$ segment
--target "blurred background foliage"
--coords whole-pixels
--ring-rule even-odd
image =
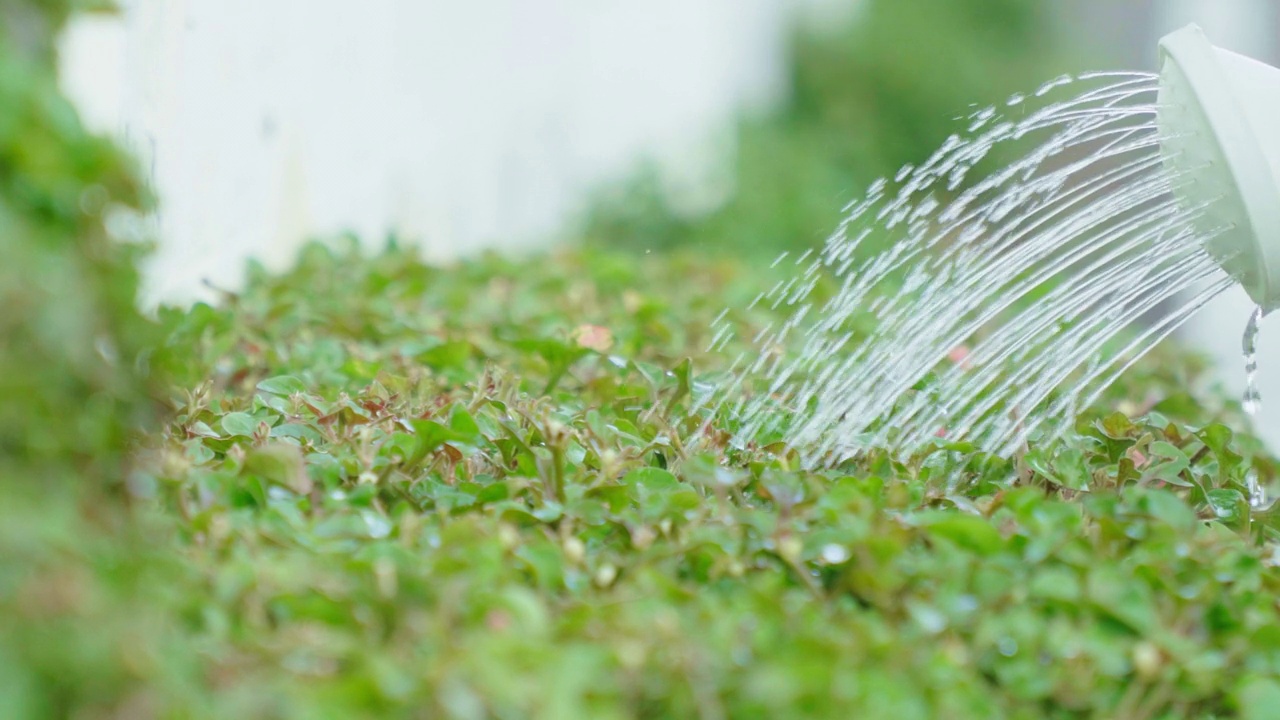
[[[0,239],[6,271],[0,282],[5,308],[2,321],[5,341],[0,366],[0,436],[6,460],[44,467],[69,463],[77,475],[92,474],[99,480],[120,476],[118,459],[126,431],[148,412],[143,374],[137,355],[156,341],[153,328],[136,309],[140,246],[114,242],[106,231],[107,216],[142,210],[145,195],[131,162],[109,141],[85,132],[73,107],[58,92],[51,38],[71,10],[67,2],[0,1],[6,32],[0,35]],[[47,483],[61,482],[61,470],[39,479]]]
[[[183,665],[159,650],[169,616],[160,609],[170,570],[166,545],[154,542],[151,524],[129,508],[130,439],[153,418],[158,377],[145,358],[157,341],[157,327],[137,311],[138,261],[143,247],[114,241],[106,229],[110,217],[125,217],[146,207],[146,194],[130,159],[111,142],[86,132],[56,82],[55,36],[72,12],[87,7],[63,0],[0,0],[0,268],[0,498],[0,715],[7,718],[147,716],[149,699]]]
[[[711,214],[690,216],[678,210],[653,172],[643,172],[627,184],[603,194],[588,216],[586,238],[602,246],[643,251],[685,247],[772,257],[781,251],[817,246],[837,226],[843,208],[877,178],[892,175],[904,164],[921,162],[963,124],[956,119],[1002,101],[1015,93],[1028,91],[1080,64],[1056,32],[1052,4],[1015,0],[863,0],[849,21],[832,26],[797,27],[791,50],[790,96],[780,109],[764,117],[744,118],[739,126],[732,197]],[[1010,143],[987,159],[987,168],[1018,150]]]

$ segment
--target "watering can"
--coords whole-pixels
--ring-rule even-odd
[[[1197,230],[1208,239],[1206,249],[1224,270],[1236,279],[1265,313],[1280,307],[1280,69],[1212,45],[1198,26],[1191,25],[1167,35],[1160,40],[1161,62],[1157,119],[1163,163],[1179,177],[1175,192],[1178,201],[1188,208],[1203,208],[1194,222]]]

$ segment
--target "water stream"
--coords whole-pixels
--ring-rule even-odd
[[[1257,384],[1258,367],[1257,356],[1257,344],[1261,323],[1266,313],[1260,305],[1250,315],[1243,337],[1242,346],[1245,368],[1246,386],[1242,401],[1243,410],[1250,416],[1255,416],[1260,408],[1261,397]],[[1266,490],[1259,482],[1256,470],[1250,468],[1245,475],[1249,502],[1254,509],[1262,509],[1269,506],[1269,499]]]
[[[1003,106],[972,112],[965,135],[953,135],[926,161],[873,184],[866,195],[846,208],[846,217],[820,251],[790,262],[794,272],[755,301],[787,312],[785,320],[759,330],[752,339],[756,351],[739,356],[734,364],[736,382],[764,378],[764,391],[731,393],[743,440],[781,433],[811,466],[833,461],[874,446],[909,452],[941,436],[1007,454],[1034,438],[1056,437],[1135,360],[1176,330],[1190,315],[1233,283],[1202,248],[1217,233],[1192,228],[1205,209],[1177,202],[1175,192],[1189,177],[1166,168],[1156,125],[1156,76],[1144,73],[1103,73],[1054,80],[1030,96],[1017,95]],[[981,179],[970,179],[970,171],[997,147],[1014,142],[1021,158]],[[716,329],[713,349],[724,348],[732,334],[727,317]]]
[[[1251,416],[1255,415],[1260,407],[1261,396],[1257,384],[1257,375],[1258,367],[1256,354],[1258,337],[1262,320],[1265,314],[1262,307],[1256,307],[1251,314],[1244,333],[1242,342],[1245,370],[1246,387],[1242,402],[1244,411]]]

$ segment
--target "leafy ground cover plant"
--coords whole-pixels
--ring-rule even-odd
[[[1276,468],[1251,439],[1229,430],[1238,409],[1189,403],[1182,383],[1190,365],[1168,358],[1137,372],[1120,392],[1147,405],[1083,418],[1077,435],[1003,460],[942,440],[935,449],[904,460],[874,453],[822,471],[804,471],[783,443],[734,447],[731,421],[690,401],[718,379],[719,359],[703,354],[709,322],[725,305],[743,307],[761,280],[729,262],[678,256],[635,260],[591,252],[430,268],[395,247],[376,257],[316,245],[283,277],[256,273],[247,290],[222,303],[164,315],[170,339],[159,355],[178,370],[172,423],[148,441],[137,482],[163,510],[184,568],[176,611],[209,687],[208,707],[246,717],[1063,717],[1266,717],[1280,689],[1275,518],[1243,501],[1245,472],[1274,480]],[[745,330],[767,320],[767,310],[738,317]]]

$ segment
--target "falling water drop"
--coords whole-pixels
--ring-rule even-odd
[[[1246,387],[1243,399],[1243,409],[1251,416],[1255,416],[1259,410],[1261,397],[1257,384],[1257,343],[1261,322],[1265,314],[1263,307],[1259,306],[1252,311],[1244,333],[1242,345],[1245,367]],[[1268,503],[1267,493],[1258,481],[1256,470],[1250,468],[1246,474],[1246,483],[1250,506],[1257,510],[1266,507]]]
[[[1248,494],[1248,501],[1252,509],[1257,510],[1264,510],[1268,508],[1272,502],[1266,490],[1258,480],[1258,475],[1256,469],[1250,468],[1246,472],[1246,487]]]
[[[1261,398],[1257,385],[1257,359],[1256,355],[1257,343],[1260,327],[1264,314],[1263,309],[1259,306],[1254,309],[1247,324],[1243,338],[1242,346],[1245,365],[1246,381],[1246,388],[1243,400],[1243,408],[1248,415],[1256,415],[1259,408]]]
[[[841,564],[848,560],[850,556],[849,550],[842,545],[833,543],[823,547],[821,554],[822,560],[828,564],[835,565]]]

